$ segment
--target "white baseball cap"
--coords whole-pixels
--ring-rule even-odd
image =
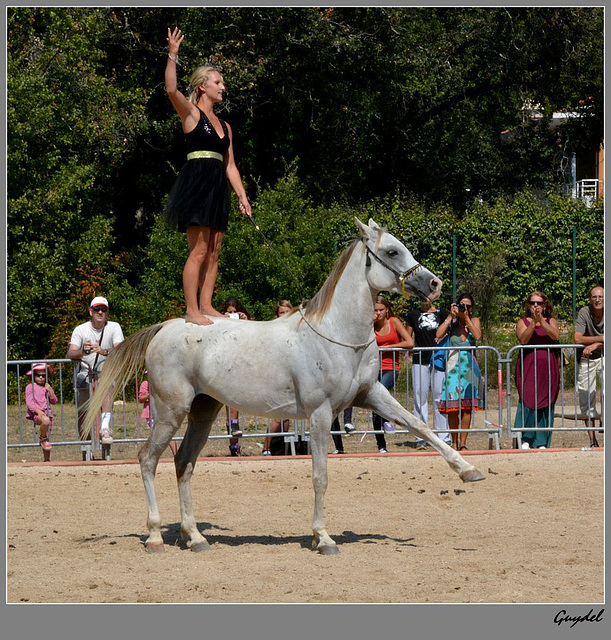
[[[101,296],[98,296],[93,299],[90,304],[90,307],[93,308],[97,306],[103,306],[110,307],[106,298]]]

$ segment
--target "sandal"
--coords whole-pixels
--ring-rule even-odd
[[[49,451],[53,448],[47,437],[44,438],[40,438],[40,445],[44,451]]]
[[[458,450],[460,451],[467,450],[469,449],[464,445],[461,445]]]

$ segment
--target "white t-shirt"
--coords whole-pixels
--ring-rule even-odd
[[[85,343],[89,341],[92,343],[100,343],[100,338],[102,335],[102,328],[96,329],[92,326],[91,322],[86,322],[76,327],[73,332],[69,343],[82,350]],[[101,345],[102,349],[110,349],[124,340],[124,338],[121,327],[117,322],[107,321],[104,330]],[[81,362],[87,368],[92,368],[97,358],[96,371],[101,371],[103,363],[106,359],[103,355],[92,352],[90,354],[84,355]]]

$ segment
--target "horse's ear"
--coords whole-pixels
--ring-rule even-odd
[[[381,227],[371,218],[369,220],[369,227],[374,230],[377,231],[381,231]]]
[[[372,229],[368,226],[363,223],[356,217],[355,216],[355,221],[361,232],[361,236],[364,237],[370,238],[373,236]]]

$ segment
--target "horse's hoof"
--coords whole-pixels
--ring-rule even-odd
[[[165,547],[163,543],[145,543],[145,549],[147,553],[161,553],[165,552]]]
[[[485,479],[485,477],[478,469],[474,468],[464,472],[459,475],[463,482],[473,482],[480,481]]]
[[[335,555],[339,554],[339,548],[335,545],[323,545],[319,547],[318,548],[318,552],[322,555]]]
[[[203,542],[198,542],[190,545],[190,550],[194,552],[198,552],[205,551],[210,549],[210,544],[206,541],[201,541]]]

